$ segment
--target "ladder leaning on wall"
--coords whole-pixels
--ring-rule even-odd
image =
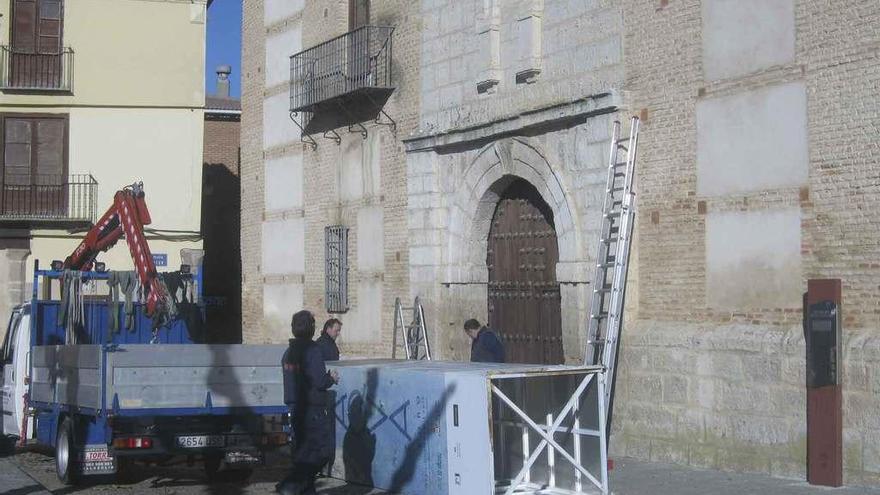
[[[637,151],[640,121],[638,117],[632,117],[629,138],[620,138],[621,122],[615,122],[613,127],[606,192],[602,213],[602,218],[596,260],[596,266],[591,305],[584,365],[602,365],[607,369],[605,395],[606,416],[609,424],[616,363],[623,313],[631,240],[635,215],[634,193],[632,189]]]
[[[424,310],[419,298],[417,296],[412,307],[403,307],[400,298],[396,298],[395,305],[392,358],[397,358],[398,347],[403,346],[405,359],[418,360],[432,360],[425,319]],[[405,313],[411,313],[412,317],[409,323],[406,322]]]

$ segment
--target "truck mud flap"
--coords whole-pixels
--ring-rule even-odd
[[[80,456],[81,473],[84,475],[98,475],[115,474],[117,469],[115,456],[111,454],[107,446],[102,444],[95,445],[86,445]]]

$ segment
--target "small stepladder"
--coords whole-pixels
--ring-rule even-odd
[[[412,307],[403,307],[400,298],[396,298],[395,305],[394,325],[392,358],[397,359],[398,347],[402,344],[404,351],[405,359],[416,360],[432,360],[425,319],[424,308],[417,296]],[[410,323],[406,322],[405,313],[411,313],[412,317]]]
[[[613,127],[606,192],[602,213],[602,220],[596,259],[596,266],[590,312],[585,358],[585,365],[602,365],[606,370],[606,381],[604,405],[609,424],[614,379],[623,312],[631,240],[635,215],[635,196],[632,189],[637,152],[640,122],[639,117],[632,117],[629,138],[620,138],[621,122],[615,122]],[[622,162],[621,155],[626,155]]]

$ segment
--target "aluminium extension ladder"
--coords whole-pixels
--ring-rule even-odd
[[[585,355],[585,365],[603,365],[606,370],[606,395],[605,399],[606,417],[609,417],[623,311],[632,232],[635,217],[634,196],[632,189],[638,143],[640,119],[632,116],[629,138],[620,138],[621,122],[614,122],[609,162],[606,194],[602,211],[602,219],[596,261],[596,265]]]
[[[405,352],[405,358],[413,360],[432,360],[423,307],[417,296],[412,307],[403,307],[400,298],[396,299],[395,306],[392,358],[397,358],[398,347],[401,342]],[[407,324],[403,313],[412,311],[412,320]],[[401,339],[399,343],[398,338],[399,334]]]

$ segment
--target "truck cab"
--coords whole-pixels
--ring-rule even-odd
[[[0,396],[0,410],[2,410],[2,429],[0,429],[0,451],[7,451],[11,449],[14,442],[20,439],[24,417],[26,412],[25,404],[29,378],[30,338],[30,308],[26,305],[14,308],[8,322],[7,328],[0,355],[2,359],[2,396]]]

